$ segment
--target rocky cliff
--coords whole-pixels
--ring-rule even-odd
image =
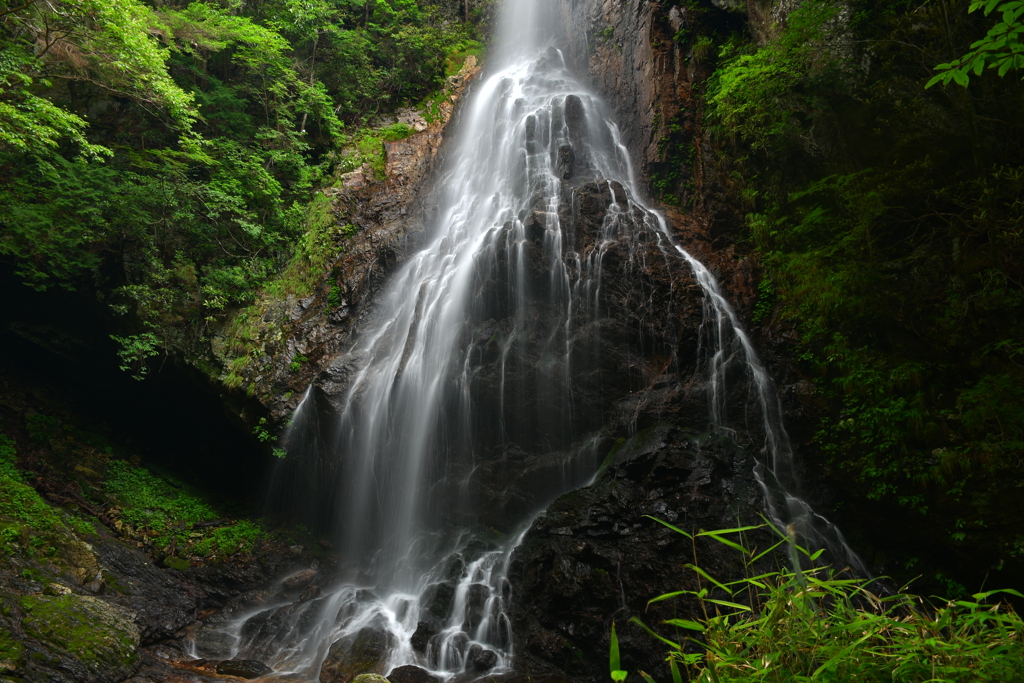
[[[626,621],[637,615],[656,623],[661,612],[646,613],[647,600],[693,582],[680,566],[694,559],[690,543],[652,521],[648,515],[702,529],[732,526],[737,517],[755,523],[761,503],[752,472],[761,436],[750,420],[754,410],[738,363],[727,402],[734,420],[725,432],[708,424],[707,370],[701,355],[704,294],[684,261],[666,250],[652,220],[613,183],[575,172],[568,152],[559,220],[570,238],[563,246],[565,263],[594,261],[609,213],[628,216],[610,244],[601,244],[601,292],[591,345],[578,340],[571,367],[580,368],[565,415],[547,415],[545,425],[533,417],[545,360],[543,346],[559,323],[545,305],[549,267],[542,246],[546,211],[537,205],[520,216],[530,240],[526,245],[530,298],[520,304],[528,338],[537,342],[509,377],[503,374],[503,336],[513,325],[506,266],[479,273],[481,311],[473,321],[474,379],[468,389],[474,409],[473,452],[483,457],[470,471],[453,473],[450,480],[470,482],[482,501],[483,518],[451,522],[481,522],[502,532],[551,498],[547,480],[578,458],[584,444],[604,466],[594,484],[558,499],[529,533],[513,560],[514,626],[522,670],[589,680],[603,679],[609,624],[618,620],[624,651],[636,665],[664,675],[660,644]],[[245,371],[272,417],[286,416],[303,396],[303,442],[282,466],[277,480],[305,492],[300,501],[285,493],[281,512],[305,523],[329,525],[338,513],[334,492],[346,466],[332,450],[332,430],[354,366],[347,349],[374,312],[373,303],[387,277],[415,247],[432,206],[430,171],[441,133],[434,127],[388,149],[388,178],[381,183],[363,173],[352,174],[327,193],[337,220],[351,221],[358,229],[315,297],[271,304],[260,326],[262,356]],[[706,71],[674,36],[699,19],[683,7],[649,3],[608,2],[561,3],[568,49],[562,54],[610,106],[642,187],[649,191],[680,150],[690,150],[692,160],[683,176],[672,178],[675,204],[659,206],[675,238],[714,271],[740,315],[747,317],[754,303],[756,264],[730,241],[741,218],[722,202],[721,189],[701,159],[714,154],[701,133],[699,84]],[[510,419],[499,410],[501,382],[523,387],[519,418]],[[719,548],[701,547],[699,562],[727,575],[737,564]],[[800,390],[784,387],[791,415],[802,411]],[[486,424],[504,425],[502,439]]]

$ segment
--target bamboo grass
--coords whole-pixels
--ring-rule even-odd
[[[698,620],[670,619],[661,623],[686,637],[667,638],[635,617],[631,620],[668,646],[668,660],[674,683],[681,683],[683,677],[702,683],[801,683],[807,681],[866,683],[951,683],[1024,681],[1024,621],[1010,606],[997,600],[1008,595],[1024,598],[1020,592],[1008,589],[975,593],[970,600],[927,599],[903,590],[887,595],[875,580],[855,578],[826,566],[816,566],[822,551],[809,551],[771,525],[689,533],[653,517],[655,521],[695,541],[699,537],[710,538],[742,554],[746,577],[735,581],[720,581],[699,567],[696,562],[685,566],[697,575],[698,589],[676,591],[653,598],[649,604],[688,597],[696,601],[705,617]],[[802,562],[772,572],[755,574],[754,563],[785,543]],[[768,526],[782,539],[764,551],[745,546],[745,533]],[[618,643],[613,634],[615,681],[627,677],[618,660]],[[646,683],[655,683],[649,674],[637,672]]]

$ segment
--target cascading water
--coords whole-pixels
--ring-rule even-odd
[[[286,441],[291,460],[290,481],[306,488],[300,496],[334,527],[346,573],[321,593],[259,606],[223,627],[222,655],[264,660],[290,680],[314,680],[335,661],[335,653],[376,653],[364,663],[384,673],[411,663],[442,677],[509,670],[515,650],[507,611],[511,595],[506,573],[510,555],[533,517],[558,495],[587,483],[597,471],[601,452],[602,402],[609,376],[602,374],[605,269],[612,258],[620,274],[658,267],[672,279],[691,268],[703,294],[704,320],[700,336],[706,359],[711,423],[726,425],[724,385],[729,365],[743,363],[760,410],[766,448],[756,473],[773,519],[840,553],[840,561],[855,562],[838,532],[795,495],[791,452],[774,387],[711,273],[673,241],[665,221],[638,200],[628,156],[599,101],[574,80],[544,27],[554,27],[547,0],[506,1],[491,72],[478,83],[460,118],[457,141],[439,178],[438,212],[427,245],[397,271],[353,350],[335,364],[346,385],[336,398],[336,424],[327,425],[309,390],[294,417]],[[601,201],[600,221],[586,235],[578,216],[594,201]],[[638,306],[656,310],[653,294],[636,285]],[[550,454],[540,465],[522,454],[526,451]],[[505,535],[489,528],[499,516]],[[489,477],[489,494],[480,493],[480,482]],[[675,311],[659,310],[669,320]]]

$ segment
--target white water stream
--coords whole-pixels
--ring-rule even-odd
[[[573,78],[547,32],[555,20],[545,10],[551,0],[507,0],[488,70],[475,85],[460,117],[455,144],[437,182],[441,190],[437,216],[429,242],[394,274],[378,307],[376,323],[366,326],[348,360],[352,371],[330,448],[344,464],[329,484],[338,490],[335,506],[339,553],[359,571],[353,578],[328,588],[314,600],[267,605],[240,616],[224,630],[231,656],[263,660],[289,680],[315,680],[332,644],[384,639],[388,654],[381,673],[411,663],[447,680],[461,674],[509,671],[515,655],[508,615],[511,594],[506,576],[510,555],[539,509],[520,515],[517,533],[499,536],[479,524],[481,502],[471,483],[481,459],[479,432],[493,431],[493,444],[541,440],[566,455],[556,475],[547,476],[537,500],[544,501],[591,481],[601,460],[595,443],[574,443],[582,416],[573,414],[574,362],[600,363],[579,348],[593,341],[593,321],[598,320],[604,250],[640,219],[657,238],[663,259],[691,267],[704,293],[702,344],[706,356],[710,422],[725,425],[725,370],[730,363],[743,362],[760,410],[766,444],[755,474],[764,491],[767,512],[779,525],[792,525],[809,544],[832,548],[836,562],[859,566],[836,529],[798,497],[790,447],[774,386],[712,274],[674,241],[663,218],[640,202],[626,150],[599,100]],[[566,249],[570,236],[559,218],[568,175],[606,184],[613,198],[593,248],[581,255]],[[488,340],[500,340],[498,403],[481,427],[481,408],[470,401],[470,386],[479,379],[480,326],[495,307],[512,312]],[[538,230],[547,268],[541,283],[530,271],[531,230]],[[306,396],[292,424],[288,448],[307,438]],[[532,312],[541,309],[552,319],[542,339],[529,339]],[[498,295],[485,293],[485,282],[502,282]]]

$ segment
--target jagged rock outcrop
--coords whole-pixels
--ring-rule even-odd
[[[518,215],[528,240],[520,245],[527,292],[520,302],[509,301],[509,255],[498,249],[492,266],[479,268],[475,317],[469,321],[473,372],[466,388],[473,406],[472,468],[454,464],[448,480],[476,492],[481,518],[451,520],[453,524],[478,521],[502,531],[557,495],[552,474],[580,461],[581,443],[591,461],[607,459],[601,478],[587,488],[558,498],[515,553],[510,579],[516,599],[513,620],[523,670],[587,680],[603,679],[608,627],[616,619],[630,665],[664,676],[660,644],[624,621],[644,614],[647,601],[661,593],[697,585],[681,566],[695,559],[690,544],[645,516],[709,528],[754,521],[761,501],[751,473],[759,448],[756,420],[747,421],[751,400],[740,370],[725,401],[734,417],[733,433],[711,431],[708,418],[707,372],[701,352],[704,293],[685,261],[669,247],[652,219],[617,183],[584,174],[586,147],[574,140],[557,150],[556,171],[565,186],[558,217],[567,238],[555,257],[571,282],[578,282],[582,264],[599,264],[601,284],[593,318],[580,316],[564,323],[575,330],[568,366],[576,370],[563,413],[536,399],[546,391],[565,391],[569,380],[549,371],[547,342],[563,321],[549,303],[552,263],[545,249],[546,206],[530,205]],[[387,277],[412,251],[432,209],[430,193],[416,191],[427,177],[440,144],[440,129],[431,129],[388,147],[388,181],[378,184],[365,170],[346,176],[330,194],[332,210],[359,230],[335,263],[329,280],[309,299],[273,303],[260,324],[263,354],[247,371],[257,397],[276,419],[291,412],[308,386],[312,400],[304,416],[312,442],[301,449],[313,463],[302,482],[304,494],[325,524],[339,518],[333,496],[345,464],[327,463],[332,422],[351,380],[355,360],[345,356],[355,335],[374,315],[373,304]],[[698,86],[704,71],[673,37],[693,20],[687,8],[650,2],[563,2],[569,57],[610,104],[643,185],[647,187],[664,159],[662,140],[672,132],[674,144],[698,150],[686,173],[693,185],[678,197],[691,213],[663,206],[672,234],[716,273],[741,316],[748,315],[755,297],[756,266],[730,243],[741,215],[723,202],[713,177],[703,175],[702,158],[711,152],[701,134]],[[738,560],[717,547],[700,547],[700,565],[724,577],[737,570]],[[514,326],[524,340],[522,362],[507,366],[501,361]],[[562,110],[570,129],[583,108],[569,95]],[[518,387],[515,414],[503,411],[504,386]],[[280,617],[295,621],[310,606],[280,607]],[[612,212],[621,216],[621,230],[607,235],[605,218]],[[347,644],[338,645],[329,661],[341,663]],[[420,641],[429,640],[431,624],[424,621]],[[656,623],[662,613],[656,609],[643,618]]]
[[[700,576],[683,566],[693,562],[718,579],[736,578],[740,569],[738,552],[712,541],[700,538],[696,543],[652,520],[657,518],[686,530],[731,528],[738,521],[759,523],[753,513],[761,496],[753,479],[751,457],[726,434],[700,433],[676,426],[668,415],[661,415],[663,420],[616,444],[609,456],[604,471],[593,484],[559,498],[533,526],[514,555],[509,578],[515,592],[513,626],[517,637],[517,666],[521,672],[542,673],[554,666],[574,681],[606,681],[610,625],[616,622],[624,668],[645,670],[657,680],[669,680],[663,644],[629,621],[635,616],[656,630],[665,618],[696,619],[702,618],[695,603],[685,596],[648,606],[648,601],[660,595],[681,590],[700,590]],[[753,534],[747,543],[766,541],[763,535]]]
[[[252,428],[263,415],[278,423],[291,414],[309,383],[348,343],[354,331],[365,320],[384,281],[422,240],[424,226],[429,220],[432,203],[429,180],[443,151],[446,131],[465,92],[481,69],[475,57],[469,56],[458,74],[449,78],[431,123],[410,112],[402,121],[418,132],[404,139],[385,143],[385,166],[382,178],[368,165],[335,178],[333,185],[319,190],[325,200],[323,220],[336,228],[328,231],[333,248],[325,263],[310,263],[309,268],[323,268],[313,293],[305,299],[266,293],[242,315],[260,315],[240,326],[238,317],[227,321],[211,344],[213,356],[223,368],[222,382],[238,359],[231,353],[230,345],[244,339],[253,361],[244,363],[239,379],[246,390],[245,398],[224,385],[219,390],[229,408]]]

